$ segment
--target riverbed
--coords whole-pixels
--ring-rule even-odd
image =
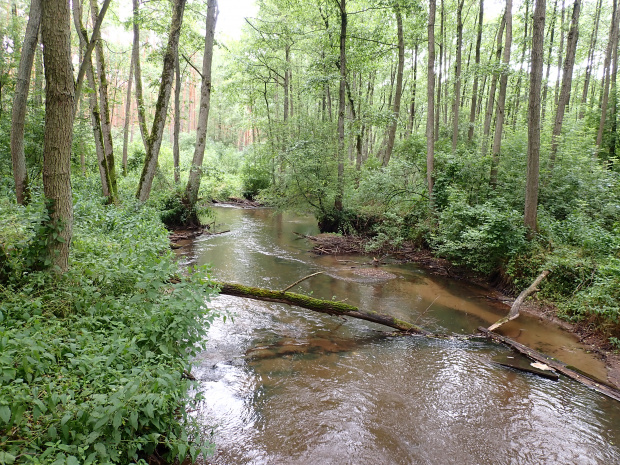
[[[367,322],[324,315],[282,304],[253,301],[221,295],[207,305],[229,317],[217,320],[209,329],[207,347],[195,360],[193,370],[205,399],[197,415],[218,446],[213,464],[620,464],[620,404],[563,377],[557,382],[501,367],[492,358],[512,353],[502,346],[480,341],[432,340],[416,336],[391,336],[384,327]],[[295,234],[310,235],[318,232],[313,218],[268,210],[217,207],[217,229],[231,232],[199,238],[182,249],[182,263],[212,264],[212,274],[220,280],[281,290],[305,276],[322,271],[291,290],[319,298],[344,300],[362,309],[384,312],[434,331],[468,335],[481,325],[487,326],[508,312],[506,306],[491,297],[487,289],[426,273],[417,266],[393,262],[374,269],[368,256],[314,256],[309,243]],[[532,318],[521,317],[502,328],[502,333],[602,379],[606,376],[604,364],[590,353],[570,334]]]

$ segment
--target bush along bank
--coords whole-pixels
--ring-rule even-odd
[[[81,464],[146,462],[155,453],[171,463],[209,453],[213,446],[205,441],[197,424],[188,413],[199,399],[191,392],[191,382],[182,375],[190,368],[189,361],[200,348],[210,322],[217,316],[205,306],[214,290],[203,282],[208,276],[205,269],[195,270],[179,282],[169,280],[177,272],[169,247],[168,235],[159,218],[159,212],[128,200],[120,207],[102,205],[101,198],[78,193],[74,197],[75,219],[70,270],[61,276],[46,270],[40,254],[47,232],[40,230],[41,206],[18,207],[5,201],[0,204],[0,237],[3,253],[0,295],[0,464],[23,463]]]

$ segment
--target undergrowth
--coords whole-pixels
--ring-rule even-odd
[[[4,266],[5,278],[0,288],[0,464],[23,463],[83,464],[144,462],[152,454],[164,455],[170,462],[209,453],[212,448],[188,412],[199,399],[190,394],[191,382],[182,375],[190,369],[189,360],[200,348],[210,322],[217,316],[205,306],[213,291],[206,269],[197,269],[182,279],[170,279],[178,271],[170,256],[167,233],[154,209],[126,200],[122,207],[104,206],[99,197],[77,193],[75,197],[75,220],[70,271],[61,276],[45,271],[33,271],[23,258],[32,251],[42,210],[37,204],[25,209],[6,202],[0,205],[0,216],[5,219],[0,227],[0,244],[8,256]]]

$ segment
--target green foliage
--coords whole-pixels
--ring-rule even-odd
[[[166,451],[167,460],[193,458],[210,451],[210,444],[203,444],[199,428],[187,412],[199,399],[190,395],[191,382],[183,378],[183,371],[191,369],[187,361],[200,349],[207,328],[215,316],[205,305],[212,292],[205,269],[195,270],[182,280],[170,280],[177,270],[171,259],[166,231],[157,218],[157,211],[127,200],[121,208],[102,205],[100,198],[78,193],[76,197],[74,235],[70,271],[61,276],[15,268],[9,281],[0,287],[0,419],[0,463],[127,463],[146,458],[155,451]],[[36,239],[36,215],[30,215],[30,224],[2,244]],[[29,215],[26,210],[1,204],[2,216],[25,221]],[[5,246],[12,263],[16,263],[26,248]]]
[[[432,241],[433,247],[437,253],[458,263],[466,265],[477,271],[488,274],[499,270],[511,257],[526,250],[527,246],[521,213],[513,210],[507,210],[502,206],[490,201],[472,206],[465,202],[462,196],[455,194],[450,199],[449,206],[439,214],[439,224]]]

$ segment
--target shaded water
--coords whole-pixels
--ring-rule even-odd
[[[204,424],[214,426],[218,452],[211,463],[226,464],[620,464],[620,405],[563,377],[557,382],[499,367],[491,361],[493,356],[510,352],[503,347],[483,342],[387,336],[382,327],[358,320],[345,320],[288,306],[220,295],[209,306],[234,313],[234,323],[218,321],[209,330],[207,350],[196,359],[193,371],[205,396],[199,415]],[[217,208],[217,221],[231,233],[201,238],[185,249],[188,261],[213,264],[213,274],[219,279],[279,290],[315,271],[324,271],[292,290],[327,299],[343,299],[364,309],[389,313],[430,329],[467,334],[507,313],[507,307],[489,302],[483,289],[428,275],[414,266],[393,264],[380,268],[387,273],[375,279],[364,275],[369,257],[314,257],[307,242],[292,233],[316,234],[314,219],[262,210]],[[587,354],[568,333],[521,317],[505,329],[508,335],[600,377],[605,377],[604,365]]]

